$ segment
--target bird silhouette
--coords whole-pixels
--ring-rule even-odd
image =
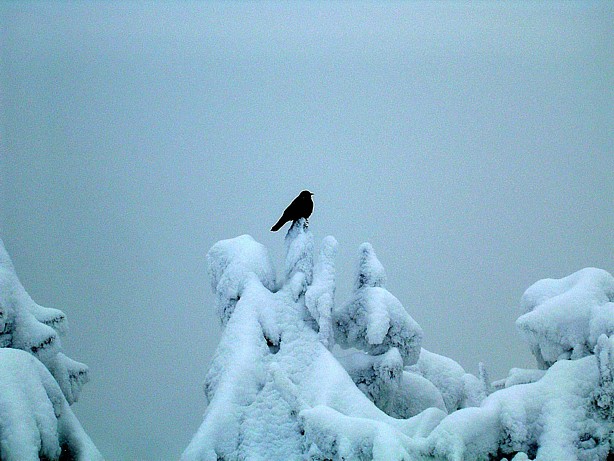
[[[288,221],[295,221],[301,218],[307,219],[313,211],[313,204],[312,197],[314,194],[307,190],[303,190],[290,204],[284,211],[282,215],[277,222],[271,229],[271,231],[276,232]]]

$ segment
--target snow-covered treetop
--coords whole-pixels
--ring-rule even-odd
[[[364,287],[383,287],[386,283],[387,279],[385,269],[378,259],[371,244],[366,242],[359,246],[359,260],[356,278],[354,284],[354,290],[358,290]]]
[[[45,366],[32,355],[18,349],[0,348],[0,426],[0,458],[4,461],[30,461],[68,459],[76,461],[103,461],[102,456],[84,431],[71,409],[59,385]]]
[[[216,297],[216,307],[222,326],[227,323],[244,287],[244,283],[249,274],[254,274],[266,288],[272,291],[275,287],[275,272],[269,258],[267,249],[248,235],[244,235],[234,238],[217,242],[207,253],[207,260],[211,285]]]
[[[18,279],[15,269],[1,239],[0,241],[0,460],[5,461],[30,461],[68,459],[79,461],[102,461],[102,457],[83,429],[69,406],[77,400],[82,387],[88,380],[88,367],[73,360],[61,353],[60,335],[67,333],[66,317],[61,310],[43,307],[34,302]]]
[[[314,250],[314,238],[312,233],[308,230],[307,221],[305,217],[293,222],[285,238],[286,249],[285,272],[285,280],[289,282],[296,273],[303,273],[306,286],[311,285],[313,277],[313,268],[314,260],[313,256]]]
[[[521,307],[527,312],[516,320],[516,324],[530,344],[539,366],[544,370],[560,359],[577,359],[593,353],[594,348],[600,335],[614,335],[614,277],[604,270],[593,268],[586,268],[561,279],[546,279],[538,281],[526,290],[521,300]]]
[[[349,301],[334,311],[334,319],[336,327],[336,341],[343,347],[353,347],[375,355],[383,354],[393,347],[398,348],[405,365],[411,365],[417,362],[420,352],[422,337],[422,329],[407,312],[399,300],[383,287],[386,281],[385,270],[378,259],[372,246],[368,243],[364,243],[360,246],[357,276],[354,285],[355,290]]]
[[[398,454],[406,453],[403,440],[410,436],[426,434],[445,414],[442,410],[433,408],[407,420],[394,419],[383,410],[399,396],[404,357],[415,363],[419,354],[421,331],[396,298],[383,288],[385,273],[370,245],[362,245],[359,271],[362,281],[350,305],[353,309],[361,303],[370,311],[355,328],[359,333],[345,343],[360,344],[359,335],[369,344],[355,361],[345,363],[352,371],[352,377],[333,353],[339,323],[334,314],[336,239],[327,236],[322,243],[319,258],[314,267],[313,235],[302,218],[291,225],[287,235],[284,280],[276,287],[266,250],[249,236],[217,242],[207,254],[217,307],[225,325],[221,340],[205,379],[205,393],[210,402],[203,423],[182,457],[183,461],[231,459],[274,460],[324,459],[344,457],[348,459],[396,459]],[[366,381],[360,389],[353,379]]]

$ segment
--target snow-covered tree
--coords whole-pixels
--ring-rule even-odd
[[[88,380],[88,367],[69,358],[61,352],[60,336],[66,333],[67,326],[65,314],[57,309],[43,307],[34,302],[20,282],[2,240],[0,240],[0,433],[0,460],[16,460],[23,461],[38,460],[40,455],[55,461],[60,455],[78,460],[97,460],[103,459],[81,427],[69,406],[77,400],[82,387]]]
[[[526,313],[518,319],[517,326],[527,339],[540,368],[536,370],[512,369],[508,377],[494,384],[495,391],[482,401],[478,408],[461,409],[447,416],[426,439],[416,441],[417,453],[439,459],[463,460],[484,459],[514,459],[601,461],[609,460],[614,451],[614,314],[612,301],[614,297],[614,285],[612,276],[604,270],[586,268],[560,280],[547,279],[537,282],[526,291],[520,302]]]
[[[221,340],[205,378],[205,391],[209,404],[202,424],[183,454],[182,460],[234,460],[373,459],[390,460],[408,458],[409,442],[412,438],[426,436],[446,414],[440,409],[431,408],[410,419],[394,419],[372,403],[377,397],[367,395],[357,387],[350,375],[331,351],[333,338],[332,318],[334,307],[334,259],[337,243],[331,236],[325,239],[314,271],[313,236],[302,219],[293,224],[286,238],[287,253],[283,280],[277,288],[269,275],[274,273],[265,249],[250,238],[245,236],[216,243],[208,254],[209,271],[215,278],[213,284],[218,300],[220,280],[227,280],[221,286],[237,288],[224,292],[225,306],[234,303],[234,307],[222,310],[231,314],[225,322]],[[413,348],[400,341],[382,348],[380,356],[361,354],[379,374],[403,374],[400,347],[411,360]],[[401,305],[389,295],[381,294],[381,309],[389,316],[388,323],[396,337],[409,342],[414,336],[405,334],[404,326],[411,325],[413,332],[419,331],[416,323],[396,325],[396,319],[405,320],[397,310]],[[388,337],[385,330],[379,337],[381,343]]]
[[[361,244],[355,285],[349,300],[338,307],[335,303],[335,259],[338,244],[332,236],[323,240],[315,266],[313,236],[302,219],[293,224],[286,238],[287,253],[283,278],[278,283],[266,249],[247,235],[216,243],[207,255],[223,333],[205,380],[205,393],[209,402],[203,422],[182,456],[182,461],[257,460],[505,460],[551,460],[606,461],[614,443],[614,338],[612,328],[610,275],[593,269],[556,286],[542,282],[529,289],[521,301],[527,312],[518,321],[543,369],[533,370],[512,369],[509,378],[490,384],[484,365],[480,364],[479,378],[466,372],[457,362],[421,348],[422,330],[395,297],[384,288],[387,276],[371,245]]]
[[[349,301],[334,311],[334,319],[337,343],[344,347],[353,347],[373,355],[379,355],[387,352],[392,348],[397,348],[404,365],[412,365],[416,363],[419,357],[422,338],[422,329],[410,316],[397,298],[384,288],[386,280],[386,274],[382,265],[377,258],[372,246],[368,243],[361,244],[357,274],[354,285],[354,292]]]

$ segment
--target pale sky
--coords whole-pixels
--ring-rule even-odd
[[[201,383],[221,334],[206,273],[205,254],[216,241],[247,233],[268,247],[279,271],[283,264],[283,233],[268,232],[287,204],[303,189],[314,191],[315,209],[310,221],[317,242],[332,234],[339,242],[337,304],[347,299],[359,244],[371,242],[388,274],[388,287],[424,330],[424,348],[454,359],[473,374],[482,360],[494,379],[503,378],[511,367],[534,367],[534,360],[514,325],[522,292],[540,278],[560,278],[589,265],[614,272],[613,6],[611,2],[519,3],[324,3],[219,3],[1,2],[0,7],[0,234],[28,292],[40,304],[65,310],[72,329],[62,342],[67,355],[89,365],[92,379],[73,408],[90,437],[109,461],[176,460],[198,428],[206,405]]]

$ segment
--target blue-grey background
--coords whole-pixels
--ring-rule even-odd
[[[268,246],[279,269],[283,258],[283,235],[267,231],[291,199],[304,187],[314,191],[316,207],[310,222],[317,241],[332,233],[340,242],[338,303],[348,295],[358,244],[369,240],[389,273],[388,286],[425,330],[424,347],[453,358],[474,374],[482,360],[493,378],[503,378],[511,367],[533,366],[532,358],[514,326],[522,291],[539,278],[564,276],[588,265],[614,270],[613,11],[612,2],[519,3],[214,3],[3,2],[0,6],[0,194],[0,232],[26,289],[41,304],[65,310],[72,328],[63,345],[71,357],[89,364],[92,378],[74,408],[83,425],[108,460],[176,460],[200,424],[205,407],[201,383],[220,335],[207,279],[204,255],[213,242],[246,233]]]

